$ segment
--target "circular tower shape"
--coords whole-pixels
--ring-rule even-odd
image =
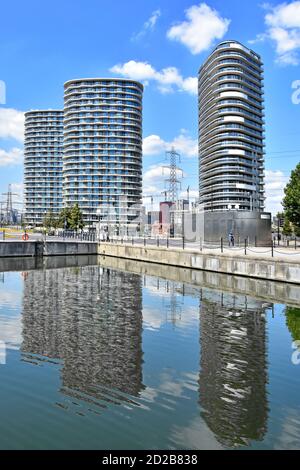
[[[64,205],[71,206],[77,203],[81,209],[86,223],[93,224],[101,219],[108,207],[113,207],[114,214],[109,223],[120,224],[122,200],[126,199],[127,208],[141,204],[142,190],[142,107],[143,85],[132,80],[120,79],[91,78],[70,80],[64,84],[64,146],[63,169],[63,185]],[[127,210],[126,223],[130,223],[133,217]]]
[[[199,170],[200,205],[207,211],[223,211],[228,209],[260,212],[264,210],[264,119],[263,72],[263,65],[259,55],[235,41],[225,41],[218,45],[200,69],[199,76]]]
[[[24,154],[24,189],[25,219],[26,223],[34,225],[41,225],[47,212],[52,212],[57,216],[62,206],[62,163],[63,141],[63,110],[33,110],[25,113],[25,131]]]

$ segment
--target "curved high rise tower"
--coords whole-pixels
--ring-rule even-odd
[[[63,188],[64,204],[71,206],[77,202],[83,212],[85,223],[94,223],[103,217],[108,207],[113,207],[114,214],[109,222],[119,225],[122,215],[122,201],[126,199],[127,209],[140,204],[142,195],[142,107],[143,85],[132,80],[95,78],[71,80],[64,84],[64,146],[63,169]],[[130,223],[135,216],[129,209],[126,213],[126,223]]]
[[[223,211],[229,209],[260,212],[264,210],[264,119],[263,72],[263,65],[259,55],[235,41],[226,41],[219,44],[199,70],[199,133],[200,203],[205,211]]]
[[[63,124],[63,110],[33,110],[25,113],[25,132],[24,155],[24,189],[25,219],[26,223],[34,225],[41,225],[46,214],[50,211],[57,216],[62,207],[62,178]]]

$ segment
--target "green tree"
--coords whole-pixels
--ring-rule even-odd
[[[285,213],[285,216],[289,222],[291,222],[294,226],[296,233],[299,233],[300,229],[300,164],[299,162],[294,171],[292,171],[289,183],[286,186],[284,192],[285,192],[285,196],[283,200],[283,205]]]
[[[276,216],[277,220],[279,220],[280,223],[282,223],[282,221],[284,218],[285,217],[284,212],[278,212]]]
[[[300,237],[300,226],[296,226],[295,224],[294,228],[294,232],[297,237]]]
[[[300,309],[298,308],[290,307],[286,307],[285,311],[286,319],[286,323],[289,330],[292,336],[293,340],[300,340]]]
[[[43,220],[43,226],[48,230],[52,228],[56,228],[58,222],[52,210],[49,210],[46,214]]]
[[[70,223],[71,213],[71,209],[70,207],[66,207],[62,209],[61,210],[58,217],[58,227],[64,229],[69,229],[71,228]]]
[[[284,223],[282,231],[285,236],[289,236],[292,235],[292,227],[290,222],[285,216]]]
[[[76,230],[81,229],[84,227],[83,216],[78,204],[77,203],[71,208],[69,221],[70,223],[70,228]]]

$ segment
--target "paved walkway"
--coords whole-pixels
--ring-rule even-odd
[[[277,246],[272,249],[271,247],[247,247],[245,256],[245,247],[238,247],[230,248],[225,245],[222,252],[220,246],[205,247],[200,251],[200,242],[184,242],[184,249],[188,251],[194,251],[205,254],[211,254],[221,256],[229,256],[244,257],[256,259],[266,259],[283,260],[287,262],[291,262],[300,263],[300,248],[299,241],[296,250],[293,242],[291,242],[290,247]],[[148,248],[155,248],[159,243],[159,248],[166,249],[168,244],[170,249],[183,249],[183,243],[181,239],[170,239],[167,243],[167,239],[159,239],[159,242],[153,238],[152,239],[146,238],[146,242],[143,238],[135,238],[133,241],[134,246],[143,246],[145,242]],[[81,242],[81,239],[77,240],[73,238],[65,238],[54,236],[47,236],[46,241],[49,242]],[[43,241],[44,239],[43,234],[29,234],[29,241]],[[9,242],[22,241],[20,236],[16,236],[15,238],[11,237],[5,238],[4,242]],[[132,239],[130,238],[122,243],[132,246]],[[121,244],[121,240],[115,240],[111,242]],[[86,239],[84,243],[89,242]],[[4,240],[0,239],[0,243]]]
[[[274,247],[272,252],[272,247],[247,247],[245,255],[245,248],[224,248],[222,253],[220,248],[215,249],[205,248],[203,249],[203,253],[210,254],[218,254],[221,256],[231,256],[255,258],[264,259],[280,259],[289,262],[296,262],[300,264],[300,247],[297,247],[297,249],[289,247]]]
[[[282,260],[287,262],[300,263],[300,246],[299,244],[295,250],[295,246],[291,243],[290,247],[279,246],[273,247],[253,247],[251,246],[246,248],[246,255],[245,252],[245,247],[233,247],[224,246],[222,251],[220,246],[215,246],[209,247],[205,246],[200,250],[200,242],[186,242],[184,245],[184,250],[192,252],[193,251],[205,254],[210,254],[229,257],[227,256],[254,258],[252,259]],[[174,249],[183,250],[183,245],[182,240],[179,239],[175,240],[173,239],[168,242],[169,247],[167,247],[167,239],[160,239],[159,242],[155,239],[145,239],[147,240],[141,239],[134,239],[132,244],[132,239],[125,241],[115,240],[110,243],[126,244],[130,246],[145,246],[149,248]]]

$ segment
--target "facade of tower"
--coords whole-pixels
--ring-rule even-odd
[[[262,212],[264,208],[264,101],[263,82],[263,64],[259,55],[235,41],[225,41],[218,45],[199,70],[199,170],[200,206],[207,211],[241,210]]]
[[[93,224],[104,219],[109,211],[113,213],[110,217],[110,222],[116,224],[120,223],[123,201],[129,209],[126,214],[128,224],[135,216],[135,211],[130,212],[130,208],[140,206],[142,194],[142,107],[143,85],[135,81],[123,79],[100,79],[82,79],[67,81],[64,86],[64,146],[63,169],[63,194],[65,206],[71,206],[77,203],[81,209],[86,223]]]
[[[62,208],[62,163],[63,141],[63,111],[59,110],[37,110],[25,112],[25,134],[24,157],[24,185],[25,223],[35,225],[42,225],[45,215],[51,210],[56,216]]]

